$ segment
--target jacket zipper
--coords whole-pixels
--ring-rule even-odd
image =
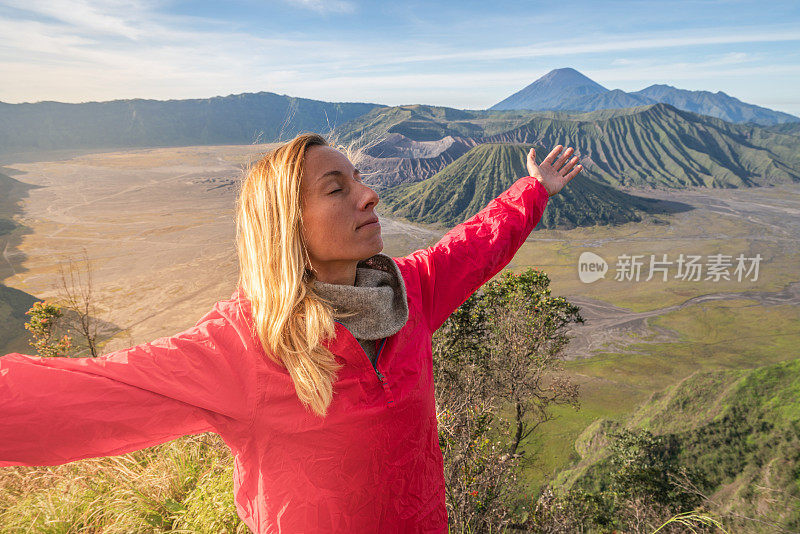
[[[361,350],[361,352],[367,359],[374,369],[377,377],[388,397],[387,405],[392,405],[394,401],[393,396],[389,388],[386,378],[377,368],[377,362],[387,340],[387,338],[383,339],[375,358],[375,364],[373,364],[369,356],[354,336],[344,324],[335,320],[339,324],[351,335]]]

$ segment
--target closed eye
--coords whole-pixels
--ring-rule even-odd
[[[329,194],[333,194],[337,192],[342,191],[342,189],[340,188],[338,188],[334,190],[329,193]]]

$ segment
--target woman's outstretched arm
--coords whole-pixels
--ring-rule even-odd
[[[398,263],[407,262],[418,274],[426,314],[431,332],[437,330],[455,309],[480,287],[506,266],[542,217],[549,197],[558,193],[582,169],[576,156],[570,159],[574,151],[571,147],[564,150],[559,144],[540,164],[536,164],[534,148],[529,151],[527,163],[529,176],[521,178],[474,216],[450,230],[441,240],[431,247],[417,251],[406,257],[397,259]]]
[[[244,428],[251,424],[255,403],[255,374],[246,361],[245,341],[237,328],[233,327],[225,310],[218,303],[191,328],[180,333],[94,358],[49,358],[13,353],[0,357],[0,466],[21,465],[57,465],[91,457],[119,455],[162,443],[184,435],[220,430],[227,425],[239,425]]]

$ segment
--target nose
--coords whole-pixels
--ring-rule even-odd
[[[379,203],[379,198],[377,194],[374,190],[367,186],[362,184],[364,190],[360,206],[362,210],[366,210],[374,207]]]

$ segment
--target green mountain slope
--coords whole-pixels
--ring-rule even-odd
[[[769,126],[765,128],[771,131],[784,134],[800,136],[800,122],[794,122],[790,123],[787,123]]]
[[[379,141],[394,133],[398,133],[409,139],[416,141],[432,141],[441,139],[447,136],[462,137],[479,136],[483,135],[483,128],[474,121],[482,112],[465,111],[452,108],[421,105],[406,105],[387,108],[376,108],[365,114],[336,128],[333,133],[338,143],[358,147],[370,145]]]
[[[797,137],[772,132],[754,125],[737,125],[713,118],[679,110],[667,104],[655,104],[597,118],[589,114],[558,118],[536,117],[523,126],[501,134],[485,137],[483,142],[506,142],[540,144],[549,147],[559,144],[574,146],[582,158],[590,177],[613,186],[662,187],[687,187],[692,186],[724,188],[800,182],[800,141]]]
[[[588,112],[560,111],[550,110],[539,111],[525,110],[460,110],[451,108],[423,105],[404,105],[392,107],[379,107],[335,128],[333,132],[338,142],[345,145],[366,146],[382,141],[394,133],[399,133],[412,141],[425,141],[438,140],[449,135],[456,137],[471,137],[478,140],[491,136],[509,132],[526,125],[534,118],[587,122],[627,115],[640,111],[632,108],[616,109],[605,109]]]
[[[662,188],[705,187],[728,188],[800,182],[800,136],[773,131],[751,124],[734,124],[710,117],[679,110],[665,103],[646,106],[584,113],[499,111],[495,112],[463,111],[427,106],[406,106],[375,110],[337,129],[342,140],[365,143],[386,139],[393,131],[415,141],[428,141],[450,135],[471,143],[517,143],[552,147],[558,144],[575,146],[586,169],[581,175],[611,186],[658,187]],[[420,174],[405,176],[400,173],[396,177],[380,179],[382,186],[417,180]]]
[[[752,123],[766,125],[785,123],[800,123],[800,118],[793,115],[751,104],[746,103],[721,91],[716,92],[679,89],[666,84],[655,84],[636,92],[628,94],[650,98],[657,102],[666,103],[683,110],[715,117],[731,122],[740,123]]]
[[[423,223],[435,223],[450,226],[460,223],[476,213],[521,177],[527,176],[526,159],[529,146],[506,144],[483,144],[476,146],[432,177],[423,181],[393,188],[383,192],[381,197],[385,212],[393,216]],[[568,228],[599,224],[618,224],[631,221],[640,221],[645,213],[665,213],[668,207],[658,202],[630,195],[584,177],[578,176],[548,202],[548,206],[537,228]],[[539,159],[546,153],[540,146],[536,152]]]
[[[661,393],[655,395],[628,419],[620,423],[598,421],[585,431],[576,443],[576,449],[583,457],[577,466],[560,474],[558,482],[560,487],[599,488],[609,476],[608,443],[613,430],[620,425],[633,430],[643,428],[665,437],[678,465],[694,470],[695,482],[704,493],[719,504],[718,512],[734,512],[740,516],[772,521],[782,528],[795,533],[800,527],[800,386],[800,361],[795,360],[751,370],[699,372]],[[742,520],[735,532],[779,532],[775,525]]]

